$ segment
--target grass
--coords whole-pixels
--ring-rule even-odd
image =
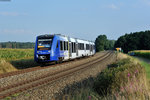
[[[138,60],[138,58],[136,58],[130,57],[130,58],[139,63],[145,68],[146,75],[148,80],[150,80],[150,64],[146,63],[148,62]],[[147,51],[143,50],[139,52],[141,52],[150,52],[150,50]],[[138,52],[140,51],[136,51]]]
[[[34,59],[34,49],[11,49],[5,48],[7,49],[0,49],[0,74],[8,72],[15,71],[21,69],[27,68],[34,67],[38,65],[39,64],[35,63],[33,57]]]
[[[126,55],[119,53],[118,61],[108,66],[108,68],[104,69],[95,79],[94,77],[94,81],[87,81],[87,84],[91,84],[86,87],[84,83],[83,86],[79,87],[76,87],[76,92],[73,93],[69,92],[70,98],[70,100],[141,100],[150,99],[150,97],[149,84],[146,76],[150,77],[149,76],[149,65],[143,62],[140,63],[139,61]]]
[[[141,63],[141,65],[145,67],[146,74],[148,79],[150,80],[150,64],[147,63],[143,61],[139,62]]]

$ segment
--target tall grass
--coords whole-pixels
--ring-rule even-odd
[[[0,74],[13,71],[17,71],[17,69],[11,64],[5,60],[0,60]]]
[[[82,100],[141,100],[150,99],[150,94],[148,81],[146,75],[145,69],[137,60],[130,58],[126,56],[125,59],[119,60],[115,63],[108,66],[108,68],[104,70],[95,78],[94,77],[94,82],[88,81],[89,83],[90,85],[88,87],[84,87],[84,86],[79,89],[77,87],[77,92],[72,95],[70,95],[70,100],[77,100],[75,99]],[[120,56],[125,56],[123,55],[119,54],[121,55]],[[91,84],[90,84],[91,83],[91,82],[94,84]],[[122,57],[118,57],[120,58]],[[71,94],[70,92],[69,94]]]

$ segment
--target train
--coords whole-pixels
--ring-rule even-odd
[[[45,35],[40,35],[36,37],[36,39],[34,51],[34,61],[36,61],[38,63],[46,63],[51,62],[60,63],[67,60],[70,60],[83,57],[89,56],[93,56],[95,53],[95,43],[91,41],[75,38],[74,38],[67,36],[59,34],[47,34]]]

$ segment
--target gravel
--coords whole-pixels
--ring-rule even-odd
[[[60,93],[60,95],[63,91],[61,90],[63,90],[65,86],[72,84],[76,82],[79,82],[88,78],[89,77],[93,77],[97,76],[98,73],[102,71],[102,69],[106,68],[107,65],[110,64],[116,60],[116,58],[115,54],[113,55],[111,56],[113,57],[107,58],[109,59],[102,62],[100,63],[102,64],[97,64],[83,71],[83,70],[80,71],[76,73],[74,73],[70,76],[63,78],[62,78],[59,80],[52,83],[50,83],[34,88],[30,90],[24,91],[26,92],[19,93],[19,95],[11,98],[13,100],[52,100],[52,98],[56,98],[55,95],[56,94]],[[30,72],[31,75],[35,77],[33,74],[33,73],[35,74],[44,72],[44,74],[47,70],[48,72],[53,70],[53,71],[59,68],[69,66],[75,64],[80,64],[84,62],[86,62],[97,57],[104,54],[101,53],[96,54],[94,57],[93,57],[79,61],[76,61],[70,64],[68,63],[67,65],[63,66],[58,66],[55,68],[45,69],[41,71],[41,70],[37,72],[36,71],[34,72]],[[24,77],[28,77],[25,75],[28,73],[24,73],[26,74],[21,77],[19,74],[20,79],[21,78]],[[12,78],[10,80],[14,79],[16,78]],[[17,76],[14,77],[18,78]],[[37,75],[36,76],[37,78]]]
[[[1,88],[5,87],[12,84],[12,83],[15,84],[19,82],[20,82],[36,78],[41,76],[42,75],[55,72],[56,71],[57,71],[67,68],[74,66],[79,65],[83,63],[88,62],[91,60],[103,55],[105,52],[101,52],[103,53],[97,53],[94,57],[90,57],[85,59],[78,60],[71,62],[66,63],[68,64],[63,65],[59,65],[55,67],[51,67],[44,69],[34,71],[30,72],[17,75],[6,77],[0,79],[0,85],[1,83],[0,88]]]

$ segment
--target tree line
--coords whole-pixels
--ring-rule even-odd
[[[96,39],[95,41],[96,51],[97,52],[101,51],[106,50],[114,49],[115,40],[108,40],[106,35],[99,35]]]
[[[136,32],[128,34],[122,35],[124,36],[119,37],[115,44],[115,48],[120,47],[121,47],[126,54],[128,51],[137,50],[150,50],[150,31],[143,31],[139,32]]]
[[[23,49],[30,48],[34,48],[35,43],[31,42],[0,42],[0,48],[19,48]]]

